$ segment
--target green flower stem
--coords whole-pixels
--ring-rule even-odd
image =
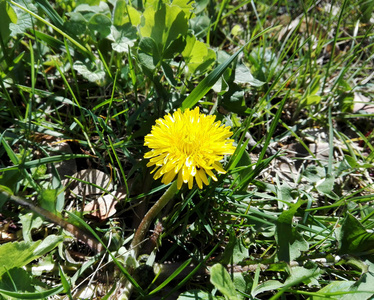
[[[130,247],[130,255],[133,259],[137,259],[140,248],[146,234],[147,233],[152,222],[155,218],[165,206],[173,197],[177,191],[177,180],[175,180],[160,198],[151,208],[146,214],[139,225],[136,231]],[[133,288],[133,286],[130,281],[125,279],[123,283],[119,285],[117,289],[116,294],[120,295],[119,300],[126,300],[130,299]]]
[[[165,206],[173,197],[177,191],[177,181],[176,179],[166,191],[147,213],[142,220],[136,231],[133,239],[131,245],[131,249],[133,249],[135,258],[136,258],[140,249],[140,246],[144,239],[146,232],[148,232],[150,226],[155,217],[156,217]]]

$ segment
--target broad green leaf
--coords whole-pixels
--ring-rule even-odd
[[[188,23],[185,14],[182,9],[177,6],[170,6],[163,3],[160,3],[159,7],[150,6],[146,8],[144,12],[140,29],[140,33],[142,37],[148,37],[154,40],[158,50],[162,56],[175,39],[176,40],[178,37],[187,35]]]
[[[207,15],[203,14],[200,14],[194,18],[189,20],[189,28],[194,34],[197,38],[201,38],[205,37],[207,33],[210,29],[210,19]]]
[[[326,176],[326,173],[325,168],[311,165],[312,166],[308,166],[303,173],[303,175],[308,181],[312,183],[316,183]]]
[[[304,98],[300,101],[300,106],[301,108],[311,106],[318,105],[321,101],[321,97],[317,95],[311,95]]]
[[[332,199],[337,200],[340,198],[333,192],[334,183],[335,179],[334,176],[327,174],[325,179],[316,185],[316,189],[321,193],[324,195],[325,195]]]
[[[175,56],[175,54],[178,54],[182,52],[185,47],[186,43],[185,40],[185,36],[180,35],[177,39],[176,39],[172,41],[168,47],[168,48],[165,49],[163,53],[163,59],[173,59]]]
[[[311,285],[318,284],[316,278],[320,276],[321,272],[320,268],[315,267],[311,269],[308,269],[304,267],[294,267],[289,269],[290,274],[284,283],[276,280],[270,280],[266,281],[258,286],[252,291],[251,295],[254,296],[267,291],[273,291],[278,290],[283,288],[286,289],[298,285],[302,282]]]
[[[216,56],[213,50],[209,49],[208,45],[204,43],[197,40],[195,36],[189,34],[186,39],[186,46],[182,52],[182,56],[184,57],[186,63],[187,69],[187,74],[195,74],[197,71],[201,73],[205,71],[208,67],[214,63]]]
[[[36,299],[34,300],[46,299],[54,295],[63,291],[62,286],[57,286],[46,291],[46,285],[38,280],[22,268],[13,268],[3,275],[0,281],[0,295],[7,296],[5,299]]]
[[[254,297],[259,294],[264,292],[269,291],[276,290],[285,285],[279,281],[275,280],[269,280],[267,281],[266,281],[257,286],[251,293],[252,296]]]
[[[103,63],[99,60],[96,60],[96,63],[93,63],[87,60],[85,62],[79,61],[74,62],[73,67],[74,69],[86,79],[91,82],[94,82],[101,86],[103,85],[105,81],[105,77],[106,73],[105,72]]]
[[[226,264],[230,264],[232,265],[237,264],[242,261],[249,256],[249,252],[247,248],[245,247],[243,243],[242,238],[237,238],[234,232],[230,232],[230,235],[229,242],[225,248],[223,255],[223,259],[222,263]]]
[[[289,274],[289,276],[284,283],[287,287],[294,286],[296,286],[302,282],[308,285],[309,286],[319,286],[317,278],[321,275],[321,271],[318,267],[314,267],[310,269],[303,267],[296,266],[289,269],[290,276]]]
[[[139,25],[141,20],[141,16],[140,12],[133,7],[127,4],[125,0],[118,0],[115,5],[113,19],[113,25],[116,26],[122,26],[130,22],[132,26],[137,26]]]
[[[33,242],[31,234],[33,229],[37,229],[41,227],[43,223],[43,219],[39,216],[38,216],[33,213],[29,212],[20,216],[20,222],[22,225],[22,232],[23,238],[25,242]]]
[[[97,32],[100,34],[100,38],[104,38],[108,36],[111,32],[111,27],[112,23],[110,19],[106,15],[102,14],[94,14],[90,19],[88,23],[88,28],[92,31]]]
[[[235,69],[235,78],[234,83],[248,84],[251,86],[259,87],[265,84],[265,82],[263,82],[254,78],[248,67],[243,64],[238,64]]]
[[[357,161],[357,157],[356,159],[350,156],[346,155],[344,157],[345,161],[346,160],[350,167],[355,168],[366,168],[364,169],[370,168],[374,168],[374,165],[372,164],[365,163],[361,163]]]
[[[129,47],[131,48],[134,44],[137,38],[137,32],[135,27],[134,27],[129,23],[126,24],[120,27],[111,26],[111,33],[107,38],[112,41],[113,41],[112,46],[113,50],[120,53],[126,52],[127,53],[129,49]]]
[[[100,4],[101,0],[78,0],[77,3],[79,5],[85,4],[91,6],[98,6]]]
[[[208,6],[209,2],[209,0],[195,0],[195,11],[193,11],[197,14],[201,12]]]
[[[125,0],[117,0],[115,3],[115,5],[113,13],[113,25],[116,26],[121,26],[128,22],[129,22],[127,15],[126,17],[127,4]]]
[[[293,218],[298,208],[301,206],[302,202],[303,201],[299,201],[295,204],[290,203],[289,206],[290,206],[288,210],[283,211],[277,220],[278,224],[283,224],[292,225]]]
[[[211,273],[210,277],[210,281],[223,295],[227,297],[231,300],[235,300],[240,299],[237,294],[235,287],[231,279],[230,275],[224,267],[220,264],[216,264],[211,267],[210,271]]]
[[[164,3],[168,1],[163,0],[159,1],[161,0],[146,0],[148,1],[143,1],[144,3],[143,5],[145,9],[146,9],[151,6],[155,7],[156,8],[158,4],[158,3],[162,2]]]
[[[233,36],[237,36],[242,33],[243,33],[243,29],[242,26],[237,24],[238,25],[236,25],[231,29],[231,33]]]
[[[108,16],[112,15],[111,14],[109,7],[107,3],[103,1],[99,1],[99,3],[97,4],[90,4],[85,1],[86,3],[78,5],[75,9],[74,11],[76,12],[80,12],[86,18],[87,22],[93,15],[98,14],[103,14]]]
[[[184,292],[178,296],[177,300],[209,300],[222,299],[220,298],[214,297],[209,293],[199,290],[191,290]]]
[[[19,268],[24,266],[55,248],[59,243],[63,241],[64,237],[60,236],[50,235],[43,241],[39,240],[35,242],[17,242],[7,243],[0,246],[0,277],[8,270],[15,268]]]
[[[325,294],[327,296],[313,296],[313,300],[322,300],[331,299],[330,295],[336,292],[338,293],[341,292],[348,291],[350,288],[355,282],[356,281],[333,281],[323,288],[316,292],[319,295],[323,295]],[[339,299],[339,298],[338,294],[335,298],[335,299]],[[350,296],[353,294],[349,294]]]
[[[156,68],[157,67],[159,63],[161,58],[157,46],[155,42],[152,38],[148,37],[145,37],[140,40],[138,53],[138,57],[142,65],[148,69],[152,70]]]
[[[28,12],[17,7],[14,7],[14,10],[17,16],[17,22],[15,23],[10,23],[9,26],[10,32],[11,30],[10,36],[14,36],[18,34],[24,35],[23,34],[28,30],[26,29],[32,28],[33,25],[32,18]],[[37,9],[34,4],[33,5],[30,1],[26,1],[28,10],[32,11],[33,13],[37,13]],[[8,1],[4,1],[2,2],[6,2]],[[14,17],[13,15],[13,19],[14,21]]]
[[[36,290],[31,275],[23,269],[21,268],[14,268],[9,270],[8,269],[7,273],[3,274],[0,281],[0,289],[2,289],[17,292],[35,292]]]
[[[299,201],[295,204],[289,204],[290,208],[287,210],[283,211],[281,215],[277,218],[276,239],[278,247],[277,258],[280,262],[281,261],[289,262],[299,257],[302,251],[306,251],[310,248],[308,244],[303,237],[292,224],[293,217],[298,209],[304,201]]]
[[[39,197],[38,201],[40,206],[45,209],[56,215],[58,213],[56,209],[56,206],[57,196],[59,192],[59,190],[55,189],[42,189],[39,195]]]
[[[51,251],[52,250],[65,239],[65,236],[61,234],[59,235],[49,235],[39,243],[35,249],[33,251],[33,255],[40,257],[41,256]]]
[[[71,12],[73,13],[69,13],[70,18],[69,20],[65,22],[64,26],[65,30],[73,35],[80,36],[86,32],[87,28],[87,21],[81,13]]]
[[[166,12],[167,12],[165,21],[166,25],[165,29],[166,31],[163,38],[163,43],[165,43],[165,51],[170,46],[172,42],[176,40],[181,36],[183,37],[187,35],[188,25],[188,21],[184,12],[180,7],[172,5],[171,7],[167,6]],[[173,3],[174,5],[174,0]]]
[[[225,92],[224,96],[222,99],[222,106],[227,110],[236,113],[240,115],[245,115],[252,114],[252,110],[247,107],[244,97],[245,91],[241,87],[234,83],[232,83],[228,85],[229,90]],[[223,91],[225,88],[221,85],[219,88],[220,91]],[[219,86],[215,85],[213,88],[217,92],[216,88]],[[221,80],[220,78],[221,84],[224,83],[223,77]]]
[[[247,272],[236,272],[234,273],[233,274],[233,281],[234,285],[237,290],[245,293],[249,293],[251,289],[253,282],[253,278],[252,274],[248,274]]]
[[[183,56],[187,64],[192,63],[200,63],[207,54],[209,49],[207,45],[205,43],[198,41],[194,35],[188,35],[186,39],[186,46],[182,53]]]
[[[141,13],[133,7],[128,5],[127,10],[129,21],[133,26],[139,26],[141,22]]]
[[[156,10],[162,2],[163,5],[175,6],[182,10],[186,15],[190,15],[194,8],[195,1],[191,0],[146,0],[148,1],[144,1],[143,0],[145,9],[149,9],[147,8],[152,7]],[[193,16],[194,15],[190,16],[193,17]]]
[[[294,189],[290,187],[287,183],[288,182],[285,182],[279,186],[279,190],[277,195],[279,199],[283,200],[282,201],[291,203],[295,198],[294,195]]]
[[[172,68],[171,69],[170,64],[162,62],[161,65],[162,69],[164,73],[165,77],[169,83],[170,84],[173,86],[176,86],[178,84],[176,80],[175,81],[174,76]]]
[[[165,27],[166,7],[163,3],[160,10],[157,10],[157,8],[152,6],[148,6],[143,13],[141,25],[140,29],[140,33],[142,37],[148,37],[154,40],[156,44],[162,44],[164,37],[163,38]]]
[[[73,12],[66,14],[70,16],[70,18],[64,25],[65,30],[75,35],[80,36],[87,33],[90,34],[92,39],[96,40],[95,32],[98,32],[100,34],[100,38],[104,38],[110,34],[110,27],[112,24],[110,17],[110,11],[108,5],[104,2],[100,2],[100,5],[91,6],[87,4],[82,4],[77,6]],[[88,27],[91,32],[85,32]]]
[[[13,24],[17,23],[17,16],[15,12],[12,7],[11,7],[7,1],[0,1],[0,21],[1,19],[0,26],[0,35],[3,40],[4,44],[6,44],[11,32],[9,28],[9,26],[12,22]]]
[[[374,265],[371,261],[367,260],[364,263],[368,266],[368,270],[364,272],[364,273],[354,284],[350,286],[349,292],[357,292],[355,293],[348,293],[341,298],[343,300],[360,300],[373,299],[374,291]]]
[[[194,16],[194,14],[192,13],[194,10],[195,1],[187,0],[173,0],[171,4],[172,6],[176,6],[182,10],[186,15],[187,16],[189,16],[189,18],[193,18]]]
[[[374,236],[372,232],[367,232],[360,222],[353,216],[349,213],[347,213],[342,225],[337,231],[337,235],[339,244],[339,254],[351,254],[357,256],[367,255],[373,253],[374,245]]]

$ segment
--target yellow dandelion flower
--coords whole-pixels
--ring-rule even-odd
[[[229,126],[221,125],[220,121],[214,122],[216,116],[201,114],[197,106],[193,111],[188,109],[183,112],[179,109],[171,115],[170,113],[163,118],[156,120],[156,124],[152,128],[151,133],[146,136],[144,145],[152,149],[143,156],[150,159],[147,166],[155,166],[151,173],[155,172],[154,179],[157,179],[163,176],[162,181],[165,184],[169,184],[178,174],[177,181],[177,186],[179,190],[183,183],[188,183],[188,187],[191,189],[193,185],[193,179],[195,178],[197,184],[200,189],[205,185],[209,184],[206,174],[210,176],[213,180],[218,181],[212,170],[216,170],[219,173],[226,173],[219,161],[223,159],[224,155],[234,154],[235,149],[232,139],[228,139],[232,134]]]

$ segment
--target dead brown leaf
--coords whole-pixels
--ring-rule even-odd
[[[370,114],[374,113],[374,107],[372,99],[370,99],[362,94],[360,93],[354,93],[354,102],[353,113],[356,113],[361,110],[361,111],[365,111],[366,113]]]
[[[86,182],[76,181],[71,182],[72,186],[71,192],[80,195],[86,195],[99,194],[103,192],[103,189],[110,191],[113,189],[113,184],[112,184],[110,176],[103,172],[99,170],[95,169],[86,169],[78,172],[72,175],[73,178],[79,179]],[[101,189],[97,187],[101,187]]]
[[[92,201],[85,206],[84,210],[86,213],[87,211],[89,216],[95,217],[99,219],[102,221],[112,216],[116,213],[116,209],[115,207],[118,202],[116,201],[114,196],[110,194],[108,194],[104,196],[101,196],[97,199]]]

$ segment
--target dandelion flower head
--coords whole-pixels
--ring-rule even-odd
[[[219,161],[223,159],[224,155],[234,154],[235,149],[232,139],[228,139],[232,134],[229,126],[222,125],[220,121],[215,121],[215,116],[201,114],[198,107],[193,110],[187,109],[183,112],[179,109],[175,112],[157,120],[150,133],[145,138],[145,145],[152,149],[143,156],[149,158],[148,167],[155,166],[151,173],[154,173],[154,179],[162,178],[163,184],[169,184],[177,175],[177,186],[179,190],[183,183],[188,183],[188,187],[191,189],[195,180],[200,189],[209,183],[206,175],[209,175],[213,180],[218,181],[213,171],[214,170],[220,173],[226,173]]]

